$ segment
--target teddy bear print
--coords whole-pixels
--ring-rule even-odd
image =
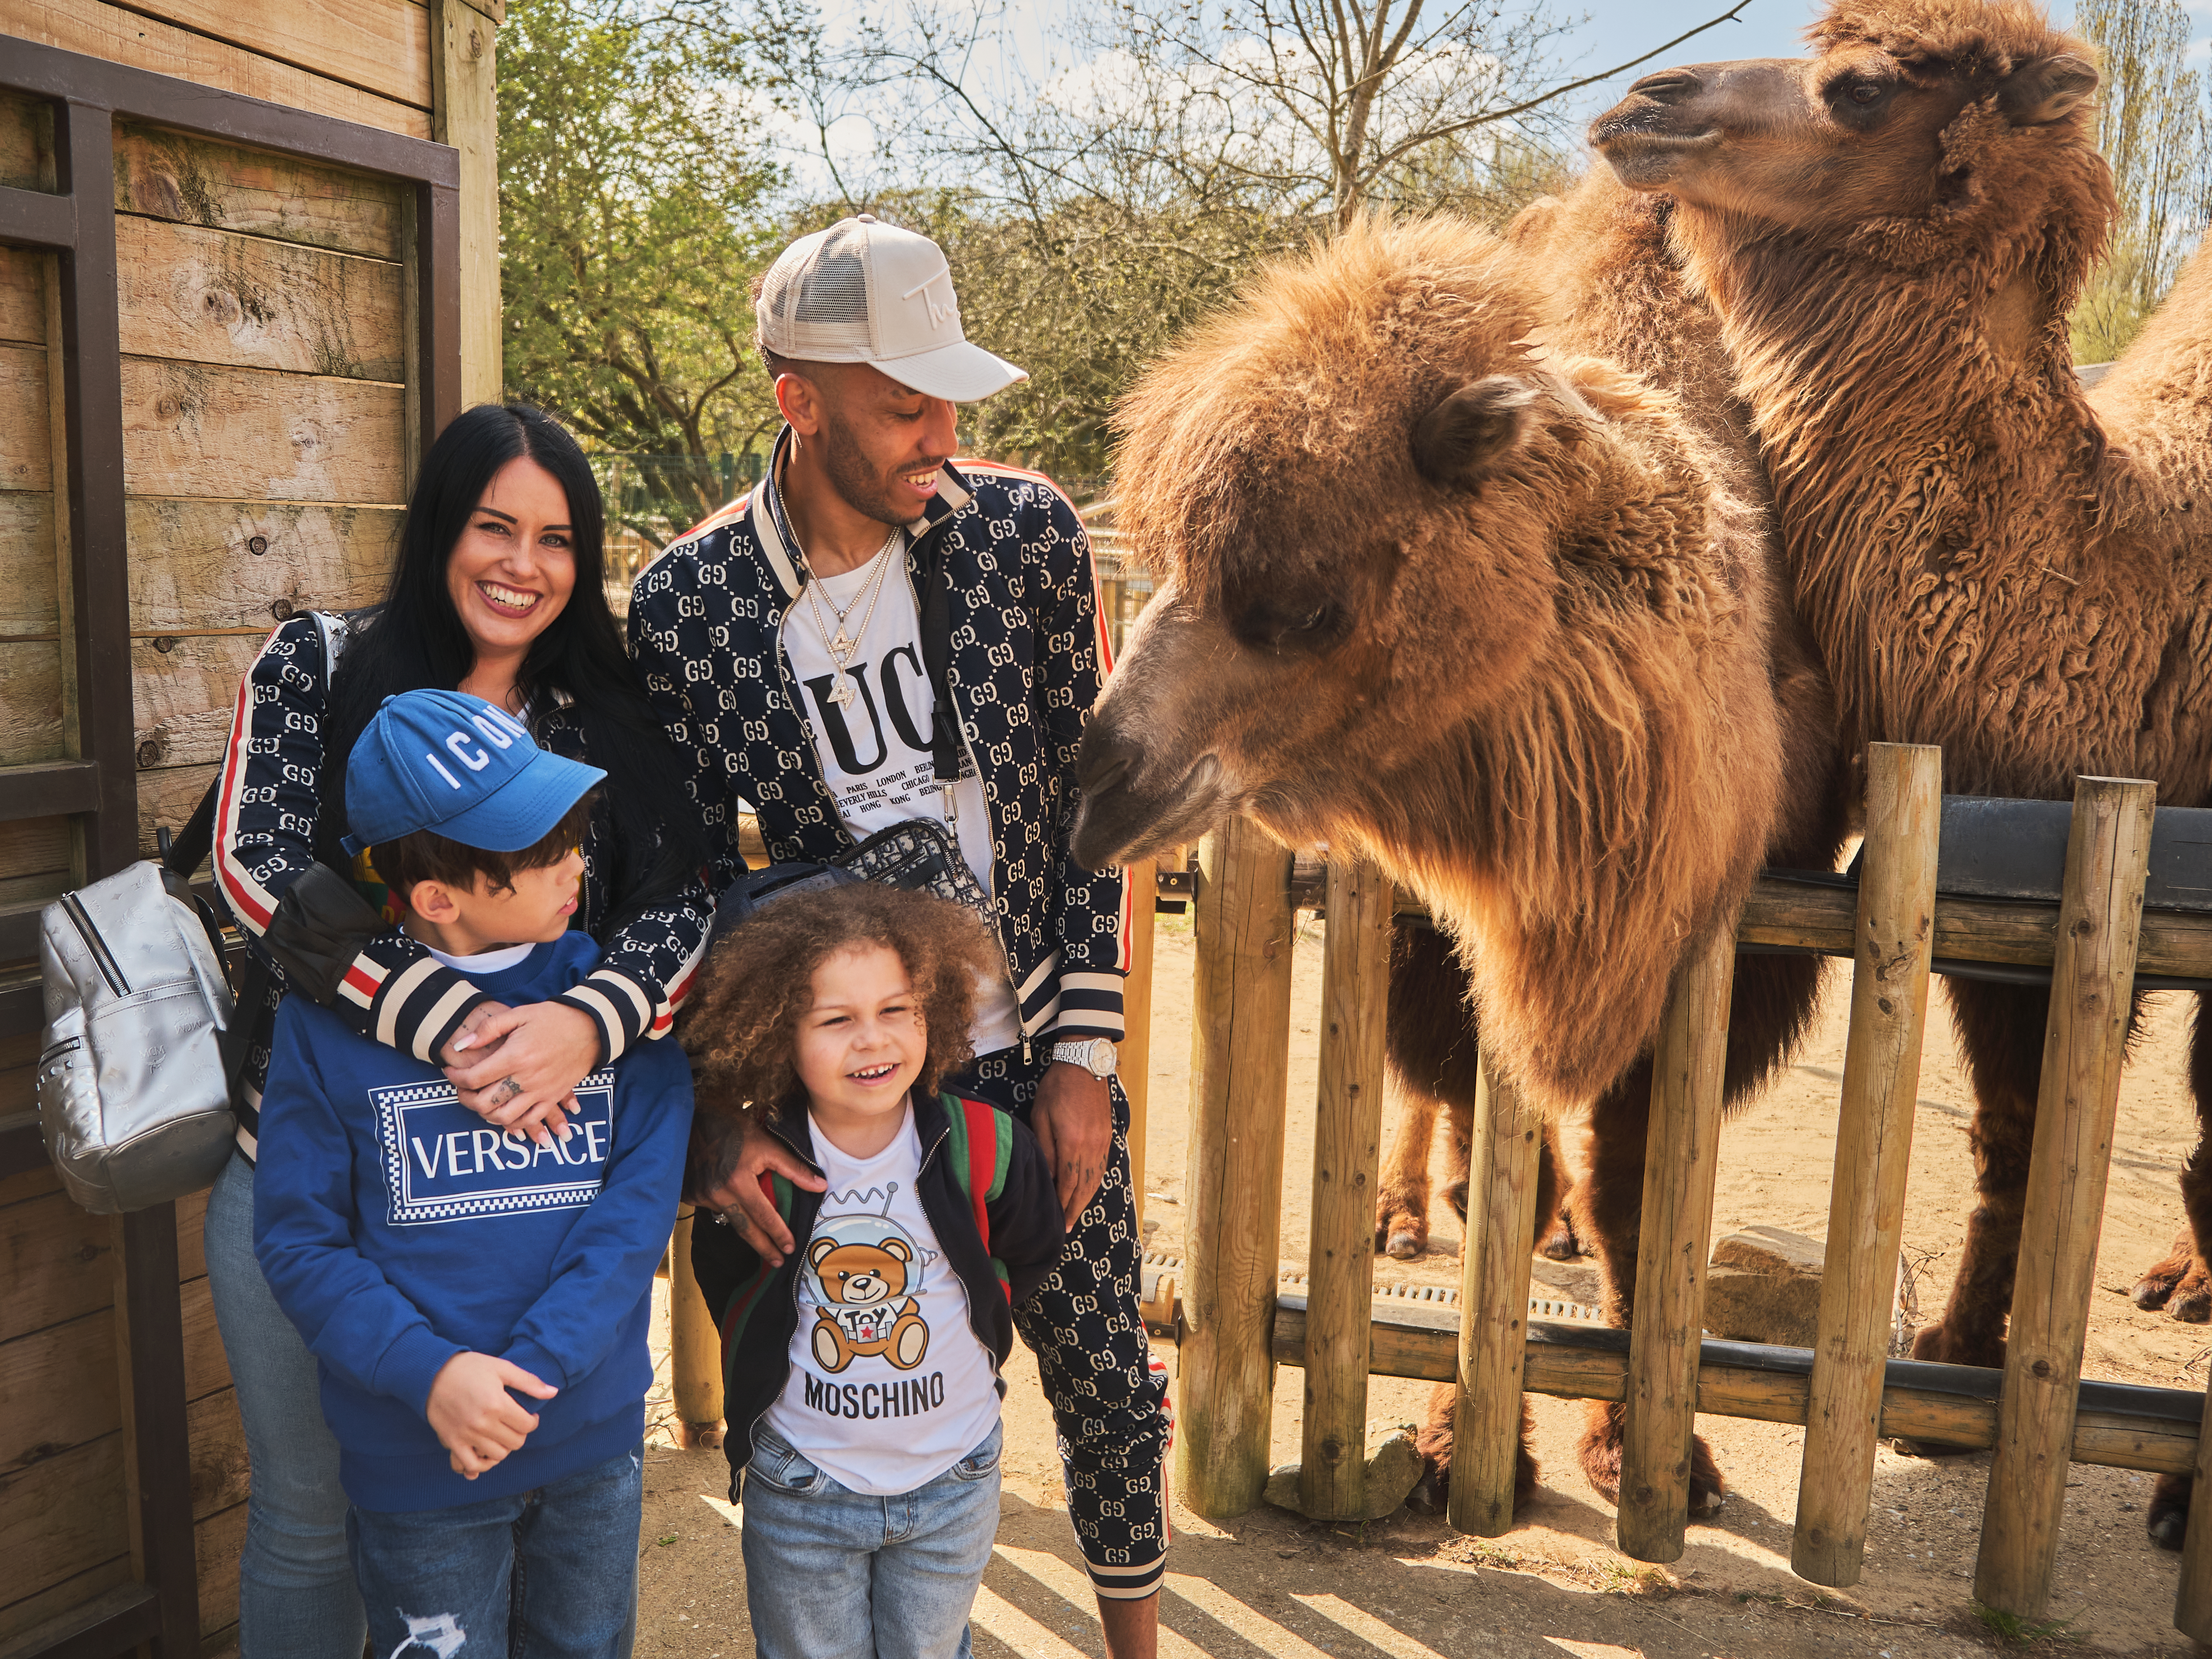
[[[894,1237],[878,1243],[841,1243],[833,1237],[820,1237],[811,1243],[807,1258],[816,1274],[822,1295],[811,1340],[815,1360],[826,1372],[839,1373],[860,1356],[881,1356],[898,1370],[911,1370],[921,1362],[928,1347],[929,1331],[914,1298],[905,1296],[913,1250],[904,1239]]]

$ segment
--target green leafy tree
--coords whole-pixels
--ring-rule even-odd
[[[784,177],[768,153],[757,111],[773,91],[751,72],[757,37],[734,31],[725,7],[701,0],[657,0],[650,11],[628,0],[513,0],[501,35],[499,118],[506,383],[508,393],[555,411],[596,449],[624,453],[631,484],[611,502],[618,519],[654,547],[720,503],[727,481],[721,456],[752,447],[774,426],[773,400],[750,365],[749,283],[781,244],[765,204]]]
[[[2120,212],[2107,262],[2094,276],[2069,321],[2075,357],[2084,363],[2107,361],[2123,352],[2170,287],[2212,207],[2212,143],[2209,143],[2203,76],[2185,65],[2192,32],[2188,12],[2178,0],[2080,0],[2076,24],[2099,47],[2104,79],[2099,117],[2099,143],[2112,170]]]

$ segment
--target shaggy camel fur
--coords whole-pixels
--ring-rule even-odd
[[[1729,488],[1768,512],[1768,563],[1774,573],[1771,675],[1788,734],[1784,793],[1789,824],[1767,854],[1774,866],[1832,869],[1842,830],[1843,801],[1832,694],[1811,636],[1791,607],[1779,537],[1771,521],[1770,495],[1718,324],[1709,306],[1688,293],[1666,236],[1666,199],[1631,192],[1601,167],[1564,198],[1544,197],[1518,215],[1505,234],[1543,292],[1547,324],[1536,336],[1613,360],[1680,398],[1686,416],[1730,465]],[[1455,1019],[1444,942],[1414,933],[1401,921],[1391,962],[1389,1056],[1404,1106],[1379,1172],[1376,1249],[1406,1259],[1419,1255],[1428,1240],[1429,1160],[1439,1109],[1448,1115],[1454,1181],[1447,1195],[1462,1218],[1478,1051],[1471,1023]],[[1557,1218],[1539,1220],[1540,1251],[1559,1261],[1576,1255],[1593,1233],[1576,1170],[1562,1166],[1557,1178]],[[1546,1143],[1547,1159],[1560,1160],[1556,1127]],[[1818,969],[1802,963],[1786,971],[1810,976]]]
[[[1814,60],[1698,66],[1647,77],[1592,132],[1623,180],[1674,198],[1673,240],[1720,313],[1772,478],[1798,600],[1834,681],[1846,739],[1940,743],[1951,792],[2065,799],[2077,773],[2154,778],[2164,805],[2203,805],[2212,790],[2212,630],[2203,537],[2207,397],[2202,369],[2208,276],[2199,260],[2172,319],[2161,319],[2092,406],[2070,369],[2065,318],[2107,235],[2115,207],[2107,168],[2094,148],[2090,49],[2023,4],[1843,0],[1813,30]],[[1949,1307],[1915,1342],[1917,1357],[1987,1365],[2001,1361],[2032,1138],[2047,994],[2041,989],[1951,980],[1949,1000],[1976,1089],[1977,1203]],[[2212,1183],[2199,1156],[2182,1182],[2193,1240],[2138,1288],[2147,1304],[2170,1295],[2177,1316],[2201,1320],[2212,1307],[2203,1247],[2212,1233]],[[2165,1481],[2149,1514],[2154,1537],[2178,1544],[2185,1484]],[[2212,1063],[2201,1018],[2191,1063],[2202,1116]]]
[[[1148,374],[1124,403],[1121,475],[1146,481],[1124,500],[1122,530],[1162,582],[1085,735],[1074,855],[1088,862],[1139,856],[1243,810],[1285,841],[1366,854],[1424,896],[1461,945],[1492,1055],[1524,1089],[1553,1110],[1597,1106],[1593,1191],[1611,1316],[1623,1323],[1632,1305],[1650,1042],[1675,963],[1704,930],[1728,925],[1775,836],[1786,753],[1771,668],[1776,616],[1761,514],[1729,485],[1738,469],[1697,430],[1675,398],[1557,338],[1533,346],[1544,307],[1524,261],[1478,228],[1439,222],[1396,228],[1360,225],[1310,258],[1282,265]],[[1773,958],[1785,971],[1739,973],[1729,1081],[1740,1091],[1765,1071],[1810,1005],[1810,970]],[[1617,1420],[1586,1435],[1582,1461],[1601,1491],[1618,1483]],[[1692,1492],[1698,1513],[1718,1507],[1722,1483],[1700,1445]]]

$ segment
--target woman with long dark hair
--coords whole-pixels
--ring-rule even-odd
[[[432,446],[409,503],[389,592],[381,605],[349,617],[304,613],[276,630],[243,683],[218,794],[215,866],[219,889],[252,945],[266,994],[243,1000],[240,1018],[253,1022],[239,1101],[240,1149],[210,1197],[205,1233],[211,1289],[247,1437],[252,1484],[240,1586],[242,1659],[359,1659],[366,1627],[347,1553],[337,1443],[320,1418],[314,1360],[272,1299],[252,1254],[252,1164],[273,1009],[287,990],[332,1009],[361,1034],[444,1066],[463,1103],[495,1127],[543,1141],[567,1129],[562,1109],[580,1081],[638,1042],[665,1035],[705,944],[713,904],[702,878],[705,842],[666,735],[636,683],[603,587],[603,514],[597,483],[574,439],[552,418],[528,406],[480,405],[458,416]],[[469,983],[467,963],[442,958],[396,927],[399,901],[376,880],[372,848],[356,860],[343,854],[345,761],[355,740],[387,696],[427,687],[462,689],[523,719],[542,745],[609,774],[584,843],[585,871],[574,921],[605,947],[601,967],[560,999],[521,1008],[500,1007]]]

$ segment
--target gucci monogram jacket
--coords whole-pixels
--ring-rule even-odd
[[[1073,505],[1042,476],[987,462],[947,463],[924,517],[908,526],[908,575],[917,583],[932,563],[950,591],[952,648],[948,684],[961,736],[978,769],[991,819],[996,927],[1018,999],[1024,1047],[1045,1036],[1121,1037],[1129,899],[1121,872],[1084,869],[1068,855],[1067,839],[1078,802],[1074,752],[1109,663],[1087,536]],[[773,861],[828,861],[855,844],[840,820],[781,641],[784,617],[804,588],[799,553],[779,532],[765,483],[668,546],[635,583],[629,639],[646,687],[690,772],[689,787],[718,854],[708,878],[718,893],[745,867],[735,845],[738,813],[749,802]]]

